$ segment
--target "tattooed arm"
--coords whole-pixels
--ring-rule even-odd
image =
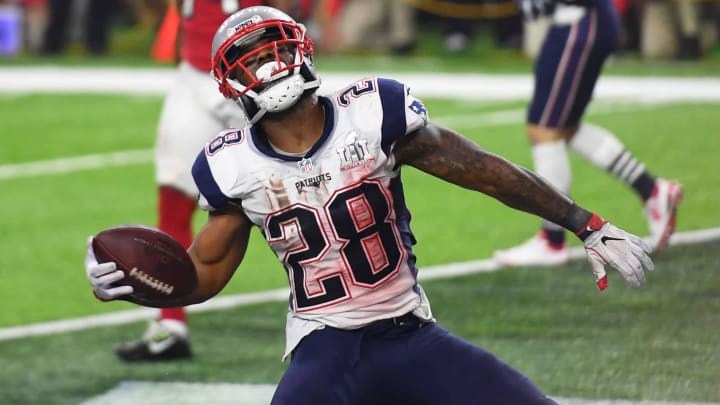
[[[576,205],[567,197],[534,173],[501,157],[485,151],[472,141],[453,131],[431,123],[398,141],[393,151],[398,164],[408,165],[462,187],[482,192],[513,208],[537,215],[575,232],[587,223],[592,213]]]

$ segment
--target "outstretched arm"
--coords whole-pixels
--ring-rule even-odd
[[[449,129],[430,124],[398,141],[393,152],[399,164],[405,164],[465,188],[482,192],[513,208],[537,215],[575,232],[582,228],[590,219],[591,213],[577,205],[536,174],[501,157],[486,151],[472,141]]]
[[[397,141],[393,152],[397,163],[410,165],[420,170],[465,188],[482,192],[495,198],[513,208],[537,215],[573,231],[584,243],[586,252],[594,273],[598,289],[603,290],[608,286],[604,266],[609,265],[618,270],[631,287],[639,287],[645,280],[644,269],[653,270],[654,266],[648,255],[650,248],[641,239],[618,228],[587,210],[575,204],[571,200],[534,173],[503,158],[483,150],[474,142],[451,130],[430,124]]]

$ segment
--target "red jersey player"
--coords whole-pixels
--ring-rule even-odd
[[[183,245],[189,247],[192,237],[192,217],[195,210],[198,192],[191,175],[191,167],[199,150],[222,129],[230,127],[242,127],[246,121],[241,109],[217,92],[217,85],[211,76],[211,43],[218,26],[230,15],[242,8],[267,3],[259,0],[185,0],[177,3],[181,15],[180,30],[180,61],[176,74],[176,79],[165,99],[158,125],[155,158],[158,195],[158,227],[173,237]],[[116,348],[116,353],[123,361],[148,361],[186,358],[192,355],[189,339],[185,308],[162,308],[158,321],[151,322],[148,329],[141,339],[122,344]]]

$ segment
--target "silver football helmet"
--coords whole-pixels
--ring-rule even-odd
[[[251,124],[257,122],[265,113],[285,111],[294,105],[306,91],[318,89],[320,81],[315,72],[313,60],[313,43],[306,35],[306,28],[286,14],[274,8],[262,6],[256,6],[241,10],[228,17],[217,30],[212,42],[212,73],[223,95],[236,101],[243,109]],[[254,60],[262,53],[267,54],[268,49],[274,54],[273,60],[262,64],[254,73],[245,65]],[[291,63],[281,60],[280,52],[289,50],[295,54]],[[247,84],[240,83],[241,76],[244,80]]]

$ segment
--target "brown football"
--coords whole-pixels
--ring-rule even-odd
[[[191,259],[185,249],[169,235],[155,228],[142,225],[123,225],[103,230],[93,238],[92,246],[99,263],[114,261],[119,269],[125,272],[125,278],[116,283],[120,285],[132,285],[134,293],[121,298],[144,306],[161,306],[178,298],[186,296],[195,291],[198,283],[197,274]]]

